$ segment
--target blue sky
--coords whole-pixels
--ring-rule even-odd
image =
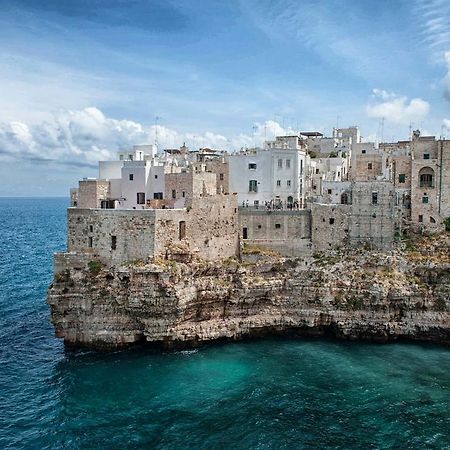
[[[407,138],[410,124],[426,133],[450,135],[446,127],[450,125],[450,3],[442,0],[383,1],[355,1],[229,0],[225,1],[77,0],[2,0],[0,21],[0,195],[62,195],[83,176],[95,176],[95,162],[135,143],[154,142],[157,127],[160,146],[180,146],[185,139],[192,147],[213,146],[230,150],[255,144],[285,129],[318,130],[329,134],[333,126],[359,125],[366,139],[381,139],[380,119],[384,117],[384,140]]]

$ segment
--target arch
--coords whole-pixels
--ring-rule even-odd
[[[293,196],[288,196],[287,199],[287,203],[288,205],[292,205],[293,203]]]
[[[419,187],[429,187],[434,188],[435,174],[434,170],[430,167],[423,167],[419,172]]]
[[[436,223],[436,221],[431,215],[430,218],[430,223]]]

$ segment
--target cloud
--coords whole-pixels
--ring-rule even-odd
[[[408,124],[412,122],[419,122],[427,116],[430,106],[428,102],[419,98],[413,98],[408,102],[407,97],[401,97],[383,90],[375,89],[373,90],[374,96],[373,101],[365,108],[369,117],[376,118],[383,118],[390,122],[397,124]]]
[[[252,134],[241,134],[228,137],[209,131],[183,133],[159,124],[147,126],[135,121],[109,118],[99,108],[90,107],[77,111],[62,111],[39,123],[31,125],[21,122],[0,123],[0,158],[8,160],[25,160],[39,162],[55,162],[75,167],[96,166],[99,160],[113,159],[117,151],[131,148],[134,144],[153,143],[157,140],[160,149],[180,146],[184,142],[192,148],[209,147],[222,149],[230,151],[261,144],[266,139],[272,139],[276,136],[293,130],[283,128],[279,123],[270,120],[262,123],[255,123]]]
[[[444,52],[444,56],[445,62],[447,66],[447,73],[443,80],[444,88],[444,96],[446,100],[450,101],[450,51]]]
[[[420,25],[423,44],[427,45],[434,55],[442,57],[442,53],[450,47],[450,32],[448,25],[450,18],[450,5],[447,0],[416,0],[416,4],[414,10]]]
[[[382,99],[383,100],[387,100],[396,97],[396,94],[393,93],[382,89],[375,88],[375,89],[371,90],[375,97],[378,97]]]

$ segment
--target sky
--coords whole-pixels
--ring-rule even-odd
[[[408,139],[410,129],[420,129],[422,133],[450,137],[450,2],[446,0],[251,0],[0,0],[0,196],[65,196],[80,178],[97,176],[97,160],[113,159],[116,152],[137,144],[158,142],[159,149],[181,146],[185,141],[191,148],[210,147],[232,151],[256,145],[279,134],[298,131],[319,131],[330,136],[333,127],[359,126],[365,141]]]

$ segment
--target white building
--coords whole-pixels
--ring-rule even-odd
[[[229,178],[230,192],[237,192],[239,204],[245,206],[259,207],[268,204],[276,207],[281,206],[286,207],[290,205],[303,207],[305,196],[306,150],[302,141],[298,135],[277,137],[275,141],[267,141],[263,148],[252,149],[229,155]]]

